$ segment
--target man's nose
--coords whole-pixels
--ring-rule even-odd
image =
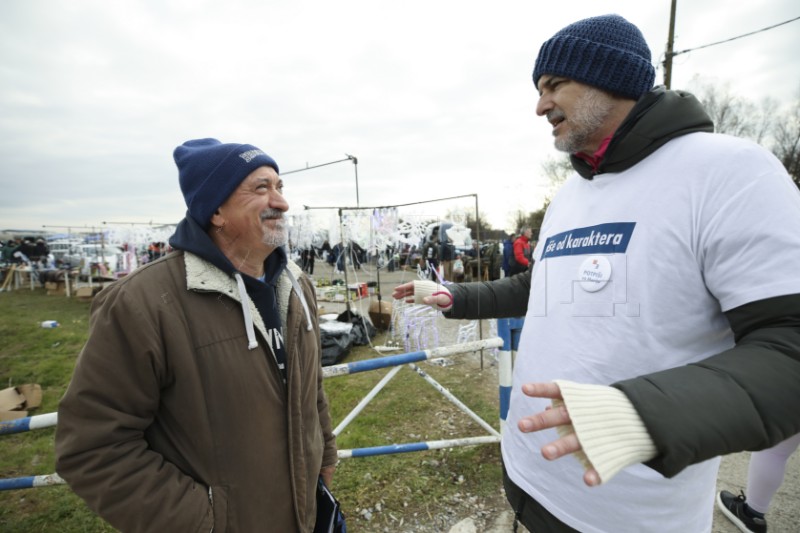
[[[280,192],[276,191],[272,191],[269,201],[269,206],[272,208],[277,209],[283,212],[288,211],[289,207],[288,203],[284,197]]]
[[[538,98],[536,109],[536,113],[538,116],[542,116],[546,115],[549,110],[552,109],[552,101],[547,95],[543,95]]]

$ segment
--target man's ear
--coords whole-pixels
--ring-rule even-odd
[[[226,220],[224,216],[223,216],[218,207],[215,211],[210,220],[210,224],[215,227],[221,230],[226,225]]]

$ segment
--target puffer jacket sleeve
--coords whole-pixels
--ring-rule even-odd
[[[530,293],[531,270],[519,274],[497,280],[486,282],[476,282],[447,285],[453,297],[453,308],[444,314],[447,318],[464,319],[474,319],[507,318],[523,316],[527,313],[528,304]]]
[[[800,431],[800,295],[795,294],[753,302],[731,310],[726,313],[735,337],[736,347],[694,364],[623,381],[615,384],[634,404],[658,450],[658,456],[646,464],[666,476],[672,477],[688,466],[714,457],[742,451],[754,451],[771,447]]]
[[[72,380],[59,406],[56,439],[56,470],[93,511],[121,531],[210,531],[213,525],[213,517],[207,489],[148,447],[144,433],[152,422],[159,405],[160,391],[169,379],[169,368],[164,356],[155,312],[137,295],[119,282],[97,294],[92,306],[89,339],[78,359]]]

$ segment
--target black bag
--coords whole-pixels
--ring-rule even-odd
[[[339,503],[326,486],[320,475],[318,482],[316,494],[317,504],[317,516],[314,531],[314,533],[346,533],[346,529],[345,518],[341,510]]]

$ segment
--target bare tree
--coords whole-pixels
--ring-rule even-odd
[[[749,138],[761,142],[765,133],[762,129],[764,122],[759,115],[760,111],[753,103],[741,97],[732,95],[727,85],[720,88],[709,83],[701,83],[698,77],[693,78],[693,85],[699,86],[696,95],[712,120],[717,133],[722,133],[740,137]]]
[[[763,143],[768,138],[773,127],[773,122],[778,112],[778,103],[772,98],[768,97],[761,102],[759,108],[753,127],[754,134],[753,139],[759,143]]]
[[[550,198],[574,171],[568,155],[564,154],[557,157],[548,157],[542,164],[542,170],[549,181],[551,190],[547,196]]]
[[[774,140],[773,144],[772,151],[785,167],[795,183],[800,189],[800,91],[799,89],[797,99],[791,107],[788,113],[782,115],[780,120],[775,124],[773,136]]]
[[[542,225],[543,220],[547,207],[549,204],[549,200],[537,211],[529,213],[527,220],[527,224],[533,229],[533,240],[538,242],[539,236],[539,231]]]
[[[541,165],[543,174],[548,178],[550,188],[548,192],[545,196],[545,200],[541,208],[536,211],[525,213],[519,210],[513,214],[513,222],[514,232],[523,226],[528,226],[532,228],[534,232],[534,240],[538,239],[538,232],[543,220],[545,212],[552,198],[560,187],[574,171],[567,153],[553,157],[548,157]]]
[[[522,209],[518,209],[513,213],[512,226],[514,235],[518,232],[521,227],[528,225],[528,218],[530,213],[525,213]]]
[[[476,219],[475,213],[466,211],[464,219],[464,225],[471,230],[473,238],[478,234],[478,222],[479,220],[481,240],[485,240],[488,233],[494,231],[491,225],[487,220],[485,213],[479,212],[477,222]]]

